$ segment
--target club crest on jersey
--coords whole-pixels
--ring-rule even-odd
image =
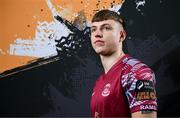
[[[102,91],[101,95],[105,97],[109,95],[110,94],[110,90],[111,84],[107,83],[109,84],[107,84],[104,86],[104,90]]]

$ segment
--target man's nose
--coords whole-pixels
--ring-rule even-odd
[[[97,38],[102,38],[103,37],[102,32],[103,31],[97,30],[96,29],[95,36]]]

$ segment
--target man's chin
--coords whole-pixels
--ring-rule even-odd
[[[107,53],[110,53],[102,48],[96,48],[95,51],[98,55],[105,55],[103,56],[110,55]]]
[[[103,51],[101,50],[95,50],[96,53],[100,55],[101,54],[103,54]]]
[[[96,52],[98,55],[107,56],[112,55],[104,51],[98,51]]]

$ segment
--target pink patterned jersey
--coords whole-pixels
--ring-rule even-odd
[[[113,66],[106,74],[102,74],[98,79],[95,84],[92,95],[91,100],[91,107],[92,117],[98,118],[99,117],[113,117],[130,116],[132,112],[148,110],[156,111],[157,109],[157,101],[155,89],[155,77],[153,71],[146,65],[138,60],[133,58],[126,54],[115,64]]]

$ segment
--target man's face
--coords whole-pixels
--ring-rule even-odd
[[[93,47],[96,52],[97,53],[103,55],[110,55],[115,52],[119,50],[120,50],[121,36],[122,32],[124,32],[122,25],[118,22],[113,20],[105,20],[103,21],[97,22],[93,22],[91,26],[91,43]]]

